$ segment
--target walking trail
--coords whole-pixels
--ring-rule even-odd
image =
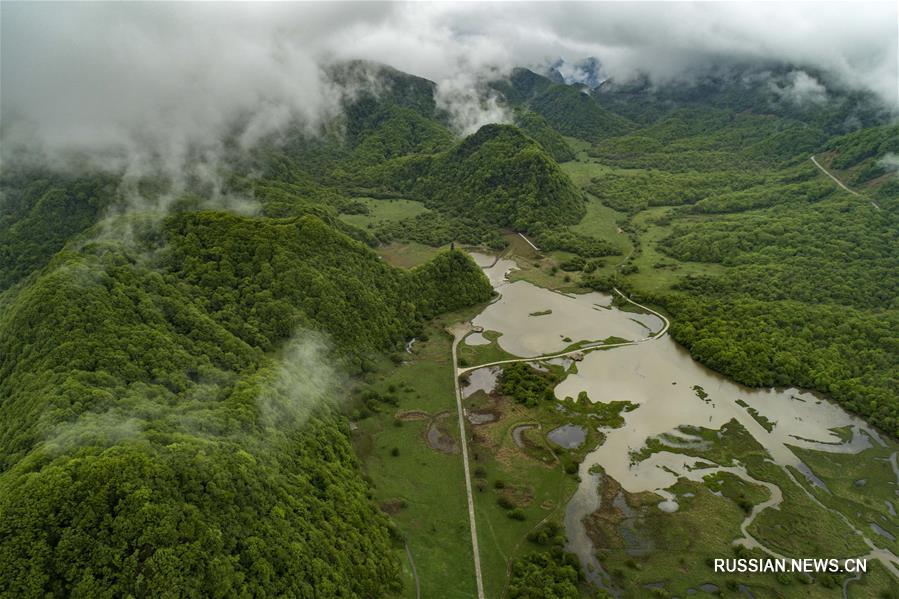
[[[815,165],[819,169],[836,183],[840,187],[851,194],[855,195],[855,196],[864,198],[865,196],[847,187],[844,183],[831,173],[819,163],[814,156],[811,156],[811,160]],[[868,200],[877,211],[881,210],[880,206],[873,200]]]

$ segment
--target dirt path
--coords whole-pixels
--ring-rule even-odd
[[[867,199],[861,194],[847,187],[844,183],[831,173],[819,163],[814,156],[811,156],[811,160],[815,165],[819,169],[836,183],[839,187],[853,195]],[[874,208],[879,211],[882,208],[874,201],[869,199],[869,201]]]
[[[507,359],[469,367],[457,369],[457,376],[476,369],[492,366],[513,363],[539,361],[562,357],[567,357],[578,353],[584,354],[592,350],[630,346],[658,339],[665,335],[670,326],[670,321],[663,315],[647,307],[633,301],[616,288],[615,292],[628,302],[645,310],[661,319],[663,323],[662,329],[650,336],[633,341],[609,344],[600,343],[583,346],[577,349],[555,354],[524,358]],[[455,353],[455,346],[461,338],[457,338],[453,348]]]
[[[465,479],[473,556],[475,571],[478,599],[485,599],[481,569],[476,522],[469,464],[465,420],[462,404],[462,396],[459,381],[460,372],[457,367],[457,347],[462,338],[472,329],[469,323],[461,323],[453,327],[450,331],[453,335],[452,354],[453,377],[460,430],[460,442],[462,451]]]
[[[405,550],[411,567],[412,573],[414,579],[416,592],[416,599],[421,599],[420,584],[416,568],[408,543],[404,542]]]
[[[519,236],[527,242],[534,250],[538,252],[540,251],[538,247],[533,244],[524,234],[519,232]]]

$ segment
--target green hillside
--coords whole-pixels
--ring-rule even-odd
[[[64,251],[18,291],[0,320],[0,458],[0,575],[6,592],[16,596],[164,596],[173,588],[186,595],[257,596],[273,595],[363,597],[382,596],[396,587],[398,574],[388,522],[371,501],[339,414],[341,373],[363,367],[370,352],[394,349],[431,314],[490,299],[492,289],[469,257],[454,251],[408,273],[387,266],[369,249],[311,216],[291,219],[246,218],[220,213],[182,213],[169,218],[162,229],[138,226],[140,245],[99,242]]]
[[[555,130],[538,114],[530,110],[518,109],[515,114],[515,124],[525,133],[539,143],[544,150],[557,162],[564,162],[574,159],[574,153],[561,134]]]
[[[852,95],[832,99],[833,105],[773,111],[771,104],[754,104],[730,92],[747,84],[726,82],[717,88],[707,81],[710,91],[704,97],[699,89],[643,91],[628,94],[626,114],[655,115],[636,131],[585,148],[593,166],[577,166],[594,174],[583,187],[598,201],[621,215],[618,225],[628,232],[634,250],[626,262],[604,269],[601,276],[655,301],[674,315],[670,333],[700,361],[750,386],[792,385],[819,390],[893,435],[899,421],[899,390],[892,372],[899,368],[895,346],[899,261],[896,218],[897,178],[888,172],[882,158],[895,151],[896,125],[885,124],[835,136],[829,133],[837,106],[868,105]],[[848,194],[810,162],[811,155],[862,195]],[[771,90],[762,85],[749,94],[760,102]]]
[[[563,134],[593,142],[625,133],[633,128],[627,119],[608,111],[599,105],[590,94],[574,86],[564,85],[554,85],[533,99],[529,104],[533,110],[545,118],[547,122]]]
[[[549,225],[574,224],[584,215],[583,199],[547,152],[515,127],[504,125],[485,125],[479,131],[463,140],[449,151],[435,155],[390,161],[363,174],[359,183],[371,186],[381,192],[391,192],[424,200],[428,206],[440,211],[486,221],[494,225],[528,231],[538,223]]]
[[[109,177],[79,178],[44,172],[27,170],[23,172],[7,172],[0,176],[0,191],[4,200],[0,203],[0,290],[7,288],[32,271],[45,265],[69,238],[93,225],[103,210],[109,206],[114,196],[116,182]]]

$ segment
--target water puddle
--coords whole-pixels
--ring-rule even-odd
[[[446,428],[449,424],[448,414],[441,414],[432,420],[427,430],[426,437],[427,442],[430,448],[437,451],[450,454],[459,452],[459,448],[453,437],[448,433]]]
[[[575,449],[581,446],[586,439],[586,430],[580,426],[571,424],[567,424],[554,429],[547,434],[547,438],[555,444],[566,449]]]
[[[467,413],[468,420],[474,425],[480,425],[498,421],[498,414],[491,412],[472,412]]]
[[[872,522],[873,523],[869,523],[870,528],[879,535],[893,542],[896,540],[896,537],[891,533],[887,531],[881,527],[877,524]]]
[[[663,499],[657,506],[662,512],[671,513],[678,511],[679,505],[674,494],[666,490],[661,490],[656,493],[663,497]]]

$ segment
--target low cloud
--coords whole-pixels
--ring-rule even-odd
[[[894,176],[899,176],[899,155],[892,153],[888,153],[878,160],[879,165],[889,172],[893,173]]]
[[[464,133],[487,121],[508,119],[478,82],[517,66],[545,67],[561,58],[572,65],[591,55],[600,59],[604,75],[623,80],[644,72],[656,83],[678,80],[701,68],[758,61],[787,63],[837,80],[843,85],[876,93],[890,109],[897,105],[897,9],[894,3],[457,3],[63,3],[2,2],[0,137],[4,164],[29,157],[61,165],[89,165],[124,171],[134,178],[148,172],[183,173],[187,164],[206,165],[190,175],[217,186],[217,167],[229,144],[241,149],[296,125],[311,134],[338,112],[340,93],[327,78],[327,64],[352,58],[379,61],[438,83],[437,101],[455,118],[456,128]],[[827,94],[806,71],[797,70],[796,80],[781,93],[798,102],[818,102]]]
[[[260,423],[267,428],[289,430],[304,424],[312,414],[323,407],[335,405],[341,395],[338,388],[338,377],[328,358],[328,345],[320,334],[300,329],[282,350],[279,363],[272,371],[257,398],[257,405]]]
[[[76,421],[57,424],[51,431],[44,443],[44,447],[54,454],[70,451],[78,447],[96,446],[107,447],[127,441],[135,441],[143,439],[143,433],[146,423],[141,419],[134,417],[122,415],[119,411],[109,411],[99,413],[87,412],[80,415]]]
[[[438,83],[435,95],[437,107],[447,112],[454,127],[459,134],[468,135],[475,132],[482,126],[489,123],[512,123],[512,116],[507,107],[502,104],[496,92],[488,90],[485,79],[469,74],[461,74],[455,77],[443,80]]]
[[[771,89],[782,99],[801,107],[812,105],[821,105],[827,101],[827,90],[821,82],[804,71],[793,71],[786,76],[785,84],[780,84],[774,81],[769,83]]]

